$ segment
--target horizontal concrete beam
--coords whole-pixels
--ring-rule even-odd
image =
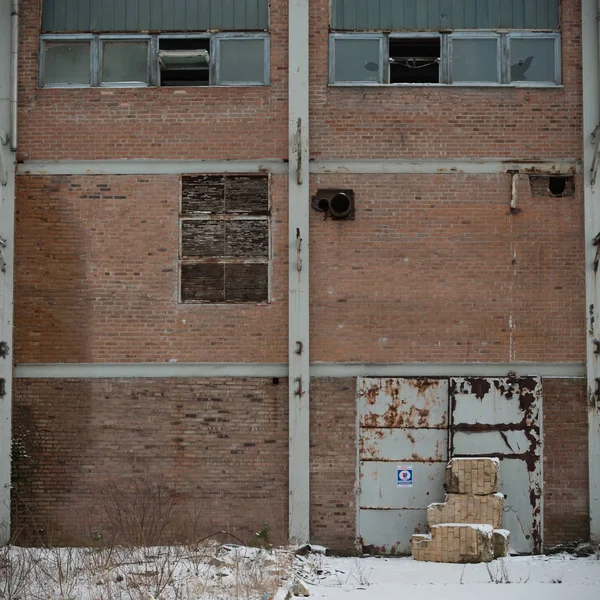
[[[178,175],[184,173],[258,173],[265,172],[281,174],[286,174],[288,170],[287,162],[280,159],[250,160],[183,160],[121,159],[119,160],[68,160],[46,161],[27,161],[18,165],[18,174],[45,175],[96,175],[100,174],[113,175]]]
[[[37,379],[41,378],[62,379],[74,378],[81,379],[104,378],[171,378],[176,377],[189,378],[220,377],[287,377],[288,368],[286,363],[63,363],[57,364],[20,364],[15,367],[15,379]],[[519,376],[530,375],[553,378],[576,378],[585,377],[585,363],[312,363],[310,367],[310,376],[316,378],[342,378],[362,376],[381,377],[432,377],[477,376],[499,377],[514,373]]]
[[[483,174],[500,174],[516,171],[532,174],[537,173],[571,174],[580,171],[580,161],[563,159],[536,161],[525,161],[498,159],[475,159],[463,159],[431,160],[398,160],[394,159],[378,160],[321,160],[312,162],[310,171],[314,174]]]
[[[178,175],[184,173],[249,173],[266,172],[285,175],[288,171],[288,162],[281,159],[247,160],[211,160],[203,161],[181,160],[124,160],[89,160],[27,161],[18,165],[18,173],[22,175],[96,175],[100,174],[113,175]],[[580,161],[564,159],[551,159],[540,161],[525,161],[498,159],[474,159],[419,160],[390,159],[386,160],[319,160],[310,162],[310,174],[501,174],[513,171],[532,174],[537,173],[547,173],[566,174],[579,172],[581,168]]]

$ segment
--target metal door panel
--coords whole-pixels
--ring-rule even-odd
[[[414,429],[364,428],[361,433],[360,454],[361,460],[382,460],[401,461],[409,457],[412,461],[416,460],[428,462],[437,461],[447,461],[448,442],[446,429]]]
[[[359,400],[359,411],[360,427],[400,428],[404,427],[427,428],[446,428],[448,423],[448,404],[447,399],[448,381],[440,379],[405,379],[383,378],[361,378],[359,382],[358,394]]]
[[[445,495],[443,490],[446,462],[427,463],[423,462],[413,462],[413,487],[397,487],[397,462],[389,462],[363,461],[360,465],[360,508],[404,508],[411,509],[426,508],[429,503],[438,501]]]
[[[361,536],[359,541],[362,546],[364,552],[376,554],[406,555],[410,554],[410,538],[413,533],[424,533],[428,532],[426,509],[411,510],[407,509],[400,510],[360,510],[359,517]]]
[[[541,410],[542,394],[540,379],[535,377],[506,378],[455,378],[450,380],[449,392],[451,409],[450,440],[450,456],[486,456],[497,457],[500,461],[500,490],[505,496],[504,526],[511,531],[510,549],[520,553],[540,553],[542,549],[542,435]]]
[[[426,531],[426,508],[429,503],[444,500],[444,474],[448,452],[448,380],[405,378],[365,378],[357,380],[357,398],[360,430],[359,463],[360,477],[358,527],[359,541],[373,553],[410,554],[410,538],[413,533]],[[412,465],[412,487],[397,487],[397,469],[399,465]]]
[[[453,449],[455,455],[493,455],[506,454],[507,452],[519,454],[527,452],[530,446],[530,441],[524,431],[497,431],[479,432],[476,436],[468,432],[458,431],[454,434],[453,441]]]

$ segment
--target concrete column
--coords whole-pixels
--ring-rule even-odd
[[[15,155],[10,149],[11,110],[10,105],[11,59],[11,2],[5,1],[0,3],[0,545],[8,543],[10,532],[11,418],[12,378],[13,283],[14,211],[14,191]]]
[[[308,0],[289,0],[289,26],[289,231],[289,352],[289,539],[299,543],[309,542],[309,314],[309,98],[308,94],[309,44],[309,15]]]
[[[593,541],[600,542],[600,364],[599,346],[600,336],[600,274],[594,264],[600,248],[600,240],[595,240],[600,232],[600,170],[595,165],[600,159],[598,152],[600,148],[600,126],[596,135],[593,135],[600,122],[600,63],[599,30],[600,0],[582,0],[582,29],[583,107],[584,165],[585,246],[586,304],[587,330],[586,350],[587,356],[588,437],[590,523],[590,534]]]

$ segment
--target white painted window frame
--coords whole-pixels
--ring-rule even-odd
[[[160,71],[157,56],[160,39],[210,39],[210,49],[209,86],[234,87],[253,87],[270,85],[270,34],[263,32],[238,32],[232,33],[166,34],[156,35],[132,34],[40,34],[38,88],[89,88],[93,87],[124,88],[143,88],[160,86]],[[264,80],[260,82],[220,82],[219,57],[220,41],[228,39],[258,39],[264,42]],[[103,44],[108,41],[134,42],[148,40],[148,83],[134,82],[117,82],[105,83],[101,82]],[[90,84],[57,83],[45,84],[44,77],[46,46],[50,42],[90,42]]]
[[[507,87],[552,88],[561,87],[561,33],[556,31],[504,31],[457,30],[448,33],[428,32],[361,32],[357,33],[339,32],[331,32],[329,38],[329,85],[333,87],[379,87],[383,86],[400,87]],[[441,37],[440,83],[389,83],[389,40],[396,38],[428,38]],[[452,43],[454,39],[478,39],[498,39],[498,82],[452,82]],[[380,59],[383,71],[379,82],[335,82],[335,39],[380,39]],[[510,39],[553,39],[555,51],[555,82],[514,82],[510,80]]]

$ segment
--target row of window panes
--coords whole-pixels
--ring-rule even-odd
[[[70,36],[48,35],[41,37],[40,87],[52,87],[125,86],[140,87],[154,85],[269,85],[269,34],[215,34],[200,36],[109,36],[86,35]],[[173,70],[161,63],[158,56],[162,46],[167,46],[169,50],[190,50],[205,51],[206,61]]]
[[[560,85],[560,33],[517,32],[496,34],[491,32],[457,32],[450,34],[379,34],[375,33],[343,34],[330,34],[330,83],[341,85],[389,84],[418,84],[547,85]]]

